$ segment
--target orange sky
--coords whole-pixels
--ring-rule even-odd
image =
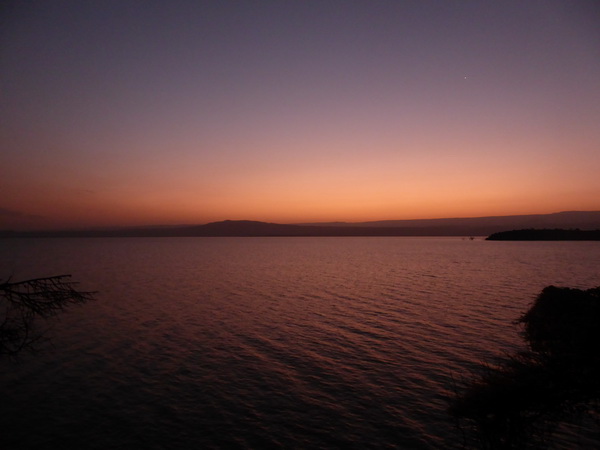
[[[0,228],[24,229],[124,225],[203,223],[223,219],[248,219],[278,222],[349,221],[548,213],[566,210],[600,210],[600,35],[595,18],[600,18],[593,2],[441,2],[405,5],[385,1],[375,7],[369,2],[305,2],[296,5],[210,6],[181,1],[168,5],[150,1],[144,7],[92,2],[36,3],[27,12],[16,5],[6,15],[2,51],[1,162]]]

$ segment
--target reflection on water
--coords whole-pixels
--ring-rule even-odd
[[[600,243],[562,242],[491,242],[453,238],[119,238],[115,239],[53,239],[3,240],[1,269],[19,279],[69,272],[87,290],[99,291],[97,301],[65,313],[51,330],[54,346],[37,355],[25,355],[17,365],[1,360],[3,400],[0,412],[7,433],[2,433],[3,447],[126,448],[272,448],[434,448],[458,446],[459,437],[445,412],[456,378],[497,354],[514,350],[521,345],[514,322],[544,286],[551,284],[587,288],[599,284]]]

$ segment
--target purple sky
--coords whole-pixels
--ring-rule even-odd
[[[518,214],[600,209],[600,4],[596,1],[237,1],[19,1],[3,6],[0,40],[0,229],[104,225],[198,223],[229,218],[293,222],[328,220],[365,220]]]

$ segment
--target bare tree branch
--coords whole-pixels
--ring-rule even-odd
[[[81,304],[93,299],[94,292],[79,291],[75,287],[77,283],[70,281],[70,275],[60,275],[51,277],[31,279],[19,282],[10,282],[10,279],[5,282],[0,283],[0,355],[15,356],[24,349],[34,350],[43,333],[33,330],[33,323],[36,318],[47,318],[53,316],[71,304]]]

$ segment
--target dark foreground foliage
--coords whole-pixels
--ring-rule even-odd
[[[482,371],[451,403],[449,411],[457,420],[465,435],[465,445],[479,448],[500,449],[545,447],[555,428],[562,422],[584,417],[595,419],[600,412],[600,287],[584,291],[576,289],[560,288],[549,286],[542,291],[533,305],[518,321],[523,325],[523,336],[530,350],[506,358],[495,366],[485,366]]]
[[[75,288],[76,284],[69,280],[70,274],[15,282],[8,281],[0,283],[0,356],[15,356],[24,349],[33,350],[44,333],[34,327],[35,318],[47,318],[56,314],[69,305],[83,303],[93,298],[93,292],[81,292]]]

